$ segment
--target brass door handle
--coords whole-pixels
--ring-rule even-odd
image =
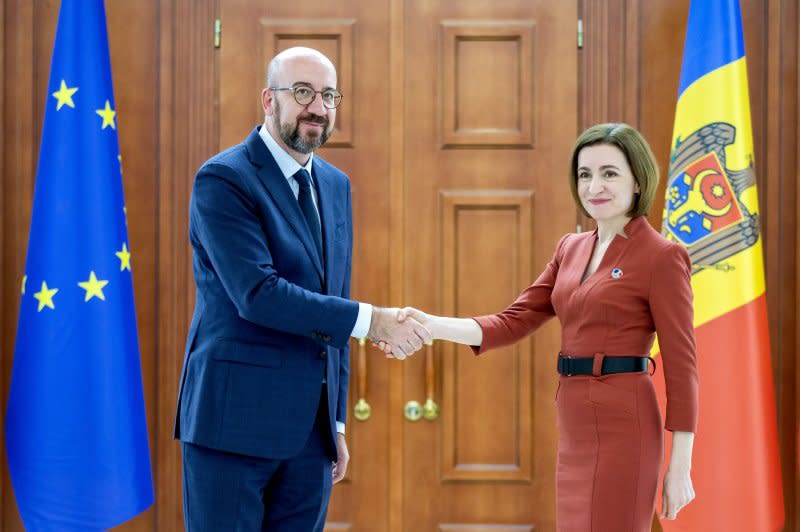
[[[415,422],[422,418],[430,421],[434,421],[439,417],[440,409],[434,399],[435,395],[435,366],[433,346],[432,343],[425,346],[425,378],[426,400],[423,405],[414,400],[408,401],[404,408],[404,415],[407,420]]]
[[[440,409],[434,399],[435,395],[435,384],[436,380],[435,372],[434,349],[432,342],[426,346],[425,351],[426,381],[426,400],[423,406],[423,417],[429,421],[434,421],[439,417]]]
[[[366,346],[366,338],[362,338],[358,340],[357,372],[357,390],[358,398],[354,408],[354,416],[357,421],[366,421],[371,416],[371,407],[366,399],[367,387],[367,358],[365,344]]]
[[[407,402],[404,408],[404,415],[407,420],[415,422],[419,420],[423,416],[422,409],[421,405],[416,401],[412,400]]]

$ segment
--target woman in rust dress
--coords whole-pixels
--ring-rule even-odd
[[[649,146],[636,130],[624,124],[602,124],[588,129],[577,140],[571,157],[570,186],[578,208],[597,222],[597,229],[591,233],[569,234],[561,238],[553,257],[539,278],[501,313],[468,319],[438,317],[408,307],[398,314],[400,321],[410,314],[428,327],[433,337],[473,346],[477,354],[521,340],[555,315],[562,324],[562,350],[558,355],[559,385],[556,402],[559,433],[557,476],[557,520],[559,532],[642,532],[650,530],[664,451],[662,422],[648,365],[648,355],[658,332],[668,400],[665,427],[673,433],[672,454],[664,481],[661,517],[674,519],[678,511],[695,497],[690,477],[691,454],[697,414],[697,381],[689,255],[682,246],[668,241],[652,228],[645,216],[652,202],[658,180],[658,169]],[[392,347],[381,345],[388,354]]]

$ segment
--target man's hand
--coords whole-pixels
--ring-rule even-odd
[[[413,318],[408,318],[401,322],[396,318],[400,309],[386,309],[374,307],[368,338],[375,344],[382,342],[387,346],[383,351],[401,360],[419,350],[424,344],[432,341],[432,337],[429,331]]]
[[[416,321],[430,332],[431,331],[430,322],[430,316],[422,311],[412,307],[406,307],[396,311],[396,320],[401,323],[410,318]],[[385,353],[386,353],[389,358],[392,354],[392,347],[387,341],[381,341],[376,344],[374,342],[373,345]],[[429,343],[427,340],[425,343]]]
[[[337,461],[332,466],[332,475],[333,483],[336,484],[344,478],[349,460],[350,457],[346,442],[345,435],[341,433],[337,432]]]

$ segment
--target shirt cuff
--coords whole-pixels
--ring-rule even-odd
[[[373,308],[371,304],[359,302],[359,312],[353,329],[350,336],[357,338],[363,338],[367,336],[371,325],[371,319]]]
[[[343,422],[337,421],[336,422],[336,432],[338,433],[345,434],[345,425]]]

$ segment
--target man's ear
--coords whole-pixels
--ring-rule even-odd
[[[273,110],[272,101],[274,97],[274,91],[268,88],[263,88],[261,95],[261,99],[262,107],[266,116],[272,116]]]

